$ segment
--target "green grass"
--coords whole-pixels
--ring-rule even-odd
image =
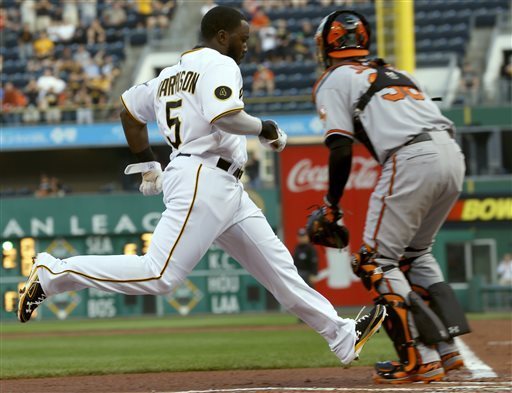
[[[24,325],[12,323],[1,324],[0,378],[10,378],[148,372],[198,370],[250,369],[340,366],[338,359],[332,354],[323,338],[307,327],[287,330],[256,330],[224,331],[220,328],[243,326],[277,326],[296,325],[296,318],[285,314],[263,314],[259,315],[215,316],[151,319],[147,318],[114,320],[82,320],[47,322],[35,322]],[[385,333],[377,335],[366,345],[361,357],[354,365],[368,365],[393,355],[392,347]],[[192,332],[186,332],[187,327],[197,329]],[[155,329],[146,334],[142,329]],[[56,333],[56,335],[40,335],[40,333]],[[114,335],[111,330],[122,330]],[[198,327],[211,328],[202,331]],[[77,335],[68,335],[74,331]],[[125,331],[135,329],[140,331]]]
[[[157,318],[151,317],[104,320],[34,321],[27,324],[12,322],[0,323],[0,378],[11,378],[169,371],[316,367],[342,366],[330,351],[326,342],[315,332],[305,326],[288,330],[247,328],[253,326],[297,326],[296,318],[287,314],[270,314],[173,317]],[[396,355],[386,334],[381,331],[366,345],[359,360],[353,366],[370,365],[379,360],[394,359]],[[496,319],[511,319],[510,313],[487,313],[483,314],[469,314],[469,318],[477,320]],[[237,332],[236,327],[246,327]]]

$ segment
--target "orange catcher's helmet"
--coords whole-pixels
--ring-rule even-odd
[[[319,62],[324,64],[327,68],[329,65],[329,58],[343,58],[365,56],[369,55],[370,37],[370,26],[364,16],[356,12],[347,10],[340,10],[331,13],[322,20],[316,32],[315,38],[317,49],[317,55]]]

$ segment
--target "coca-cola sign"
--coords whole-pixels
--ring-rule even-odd
[[[286,183],[288,188],[291,192],[298,193],[310,190],[319,191],[328,189],[328,165],[315,165],[311,158],[304,158],[297,162],[291,169],[288,175]],[[373,189],[376,185],[379,174],[378,169],[378,164],[372,157],[354,156],[352,162],[352,167],[351,174],[347,182],[345,189]]]
[[[352,274],[350,266],[350,254],[361,246],[369,198],[380,174],[380,169],[367,150],[361,144],[354,144],[351,173],[340,203],[345,213],[344,222],[350,230],[350,245],[341,252],[317,246],[318,256],[318,280],[314,287],[325,296],[335,305],[351,305],[356,306],[371,302],[370,296],[358,278]],[[328,151],[323,144],[316,145],[289,145],[280,155],[280,167],[281,189],[284,238],[286,246],[293,251],[297,243],[297,230],[305,225],[312,207],[321,205],[328,186]]]

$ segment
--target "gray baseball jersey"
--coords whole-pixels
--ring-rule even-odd
[[[406,299],[412,284],[427,288],[431,285],[443,281],[442,273],[430,250],[438,231],[462,189],[465,168],[463,153],[452,137],[453,123],[442,115],[439,109],[413,80],[418,89],[408,86],[393,86],[382,89],[373,96],[358,117],[368,140],[364,143],[374,154],[382,166],[382,172],[369,202],[363,237],[364,242],[384,257],[376,260],[379,265],[395,265],[395,269],[387,270],[377,289],[379,293],[395,293]],[[328,69],[315,85],[314,95],[318,112],[325,125],[325,139],[336,134],[352,139],[361,131],[354,127],[354,112],[360,98],[368,89],[378,73],[366,63],[347,62],[342,65]],[[442,343],[437,351],[420,343],[416,346],[424,363],[440,360],[440,355],[457,350],[454,344]],[[406,277],[398,268],[398,261],[403,255],[417,257]],[[410,327],[413,335],[417,335],[414,319],[410,318]],[[421,134],[425,138],[413,139]],[[411,253],[405,250],[416,250]]]
[[[361,115],[360,119],[381,165],[391,152],[422,132],[449,130],[453,128],[453,123],[441,114],[440,110],[424,92],[407,87],[384,88],[371,100]],[[353,111],[361,95],[367,91],[376,75],[376,70],[366,63],[352,62],[329,70],[320,78],[315,87],[315,100],[320,117],[323,121],[326,132],[325,137],[334,134],[340,134],[354,139]],[[418,82],[413,80],[417,86]]]

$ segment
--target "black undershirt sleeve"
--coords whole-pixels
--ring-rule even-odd
[[[325,143],[330,150],[329,161],[329,184],[327,198],[332,205],[337,205],[342,195],[350,173],[352,161],[352,148],[353,140],[349,138],[339,135],[331,135],[326,139]]]

